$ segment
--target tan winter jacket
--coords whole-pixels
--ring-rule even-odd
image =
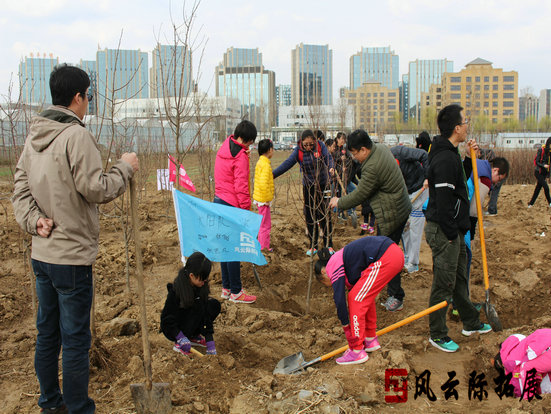
[[[95,139],[75,113],[65,107],[53,106],[32,120],[29,133],[15,172],[14,193],[12,200],[16,220],[23,229],[33,235],[32,240],[32,259],[54,264],[77,265],[90,265],[94,263],[98,252],[99,225],[97,204],[109,202],[123,193],[129,180],[133,174],[132,167],[127,163],[119,160],[107,173],[103,173],[100,152]],[[47,217],[53,219],[54,227],[49,237],[44,238],[37,235],[36,224],[39,217]]]

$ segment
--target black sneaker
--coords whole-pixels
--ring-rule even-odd
[[[55,408],[42,408],[40,412],[42,413],[55,414],[69,414],[69,412],[66,406],[67,405],[63,405]]]

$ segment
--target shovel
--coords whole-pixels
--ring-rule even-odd
[[[261,290],[262,290],[262,286],[261,281],[259,277],[258,273],[256,269],[256,265],[254,264],[252,264],[253,273],[257,283],[260,289]]]
[[[471,147],[470,152],[473,172],[474,190],[476,201],[478,221],[478,226],[480,239],[483,269],[485,292],[485,299],[484,310],[488,321],[494,331],[498,332],[502,330],[502,326],[494,306],[490,303],[489,296],[489,282],[487,262],[485,241],[484,232],[482,208],[480,199],[479,186],[476,156],[474,149]]]
[[[304,359],[303,353],[301,352],[288,356],[280,360],[274,369],[273,374],[291,374],[304,369],[319,362],[324,361],[345,351],[349,348],[348,344],[344,346],[324,355],[307,362]],[[448,305],[447,301],[442,301],[440,303],[422,311],[391,325],[376,332],[376,335],[379,336],[398,328],[444,307]]]
[[[141,250],[141,243],[139,229],[139,221],[137,208],[136,189],[136,184],[133,178],[130,181],[130,204],[135,247],[136,268],[140,306],[140,311],[142,335],[142,340],[144,355],[144,365],[146,377],[146,384],[131,384],[130,387],[131,394],[134,401],[136,410],[138,414],[167,414],[172,412],[170,387],[168,383],[152,383],[152,372],[150,342],[148,336],[143,269]]]
[[[358,225],[358,218],[356,213],[354,209],[349,215],[351,219],[351,224],[354,229],[356,229]],[[347,192],[346,189],[341,179],[338,174],[335,174],[335,175],[340,186],[342,190],[342,194],[346,196]]]

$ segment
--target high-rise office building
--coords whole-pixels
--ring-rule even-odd
[[[389,46],[387,47],[362,47],[361,51],[350,57],[350,90],[360,87],[363,83],[370,82],[379,82],[383,86],[390,89],[395,89],[399,87],[399,58]]]
[[[192,60],[191,51],[184,46],[165,45],[157,44],[156,48],[152,52],[152,66],[150,70],[150,95],[152,98],[165,97],[181,97],[186,96],[193,92],[192,67]]]
[[[112,105],[116,99],[149,98],[148,75],[148,54],[139,50],[131,50],[111,49],[97,50],[96,58],[97,78],[98,116],[111,116],[110,112]]]
[[[276,88],[276,102],[277,106],[290,106],[291,104],[291,85],[278,85]]]
[[[421,94],[421,101],[419,105],[420,114],[419,115],[419,123],[426,125],[430,125],[436,121],[437,115],[439,111],[443,108],[442,89],[441,83],[436,84],[432,84],[429,88],[429,92]]]
[[[538,121],[546,117],[551,117],[551,89],[542,89],[540,92],[539,100],[538,117]]]
[[[52,100],[49,85],[49,78],[53,69],[59,62],[59,58],[54,58],[51,53],[47,58],[45,53],[41,58],[39,54],[35,57],[32,53],[30,57],[26,57],[20,62],[19,69],[19,79],[21,90],[21,98],[24,103],[36,105],[44,105],[51,104]]]
[[[291,86],[292,94],[292,106],[309,105],[332,105],[332,52],[327,45],[309,45],[301,43],[291,52],[292,68],[292,82]]]
[[[262,62],[262,55],[258,49],[247,49],[230,47],[224,54],[223,60],[215,69],[216,87],[216,96],[225,96],[239,99],[241,103],[242,118],[247,119],[254,123],[258,130],[266,132],[276,123],[275,78],[275,73],[264,68]]]
[[[409,112],[409,103],[408,88],[409,82],[407,74],[402,75],[402,80],[399,85],[399,99],[400,97],[399,104],[400,110],[402,117],[403,122],[407,123],[409,118],[408,116]]]
[[[408,119],[412,118],[420,121],[421,103],[421,98],[423,93],[428,93],[431,85],[436,84],[441,84],[442,80],[442,75],[447,72],[453,72],[453,62],[446,59],[428,60],[417,60],[409,62],[408,81],[408,113]]]
[[[538,115],[539,99],[534,95],[530,93],[525,93],[519,99],[519,121],[525,121],[529,119],[537,120]]]
[[[366,129],[369,132],[377,133],[390,127],[398,120],[396,117],[399,112],[399,88],[391,89],[382,86],[380,82],[364,82],[361,87],[351,90],[345,92],[347,103],[355,107],[355,119],[357,127]]]
[[[97,66],[96,61],[86,60],[81,59],[79,64],[77,66],[84,70],[88,74],[90,81],[90,90],[95,98],[89,104],[87,113],[91,115],[96,115],[97,113],[98,98],[97,81]]]
[[[443,74],[442,85],[442,105],[444,106],[455,103],[461,105],[465,110],[465,117],[471,118],[482,114],[488,116],[494,124],[501,123],[508,119],[518,119],[519,110],[518,91],[518,74],[515,70],[506,72],[501,69],[492,67],[492,63],[480,58],[478,58],[468,63],[459,73],[448,72]]]

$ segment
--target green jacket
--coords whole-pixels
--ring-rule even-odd
[[[349,194],[339,199],[338,205],[340,209],[346,210],[361,204],[366,200],[369,201],[374,212],[381,235],[389,235],[407,220],[412,208],[403,176],[399,167],[389,148],[385,146],[374,143],[368,156],[361,166],[361,177],[357,188]]]

